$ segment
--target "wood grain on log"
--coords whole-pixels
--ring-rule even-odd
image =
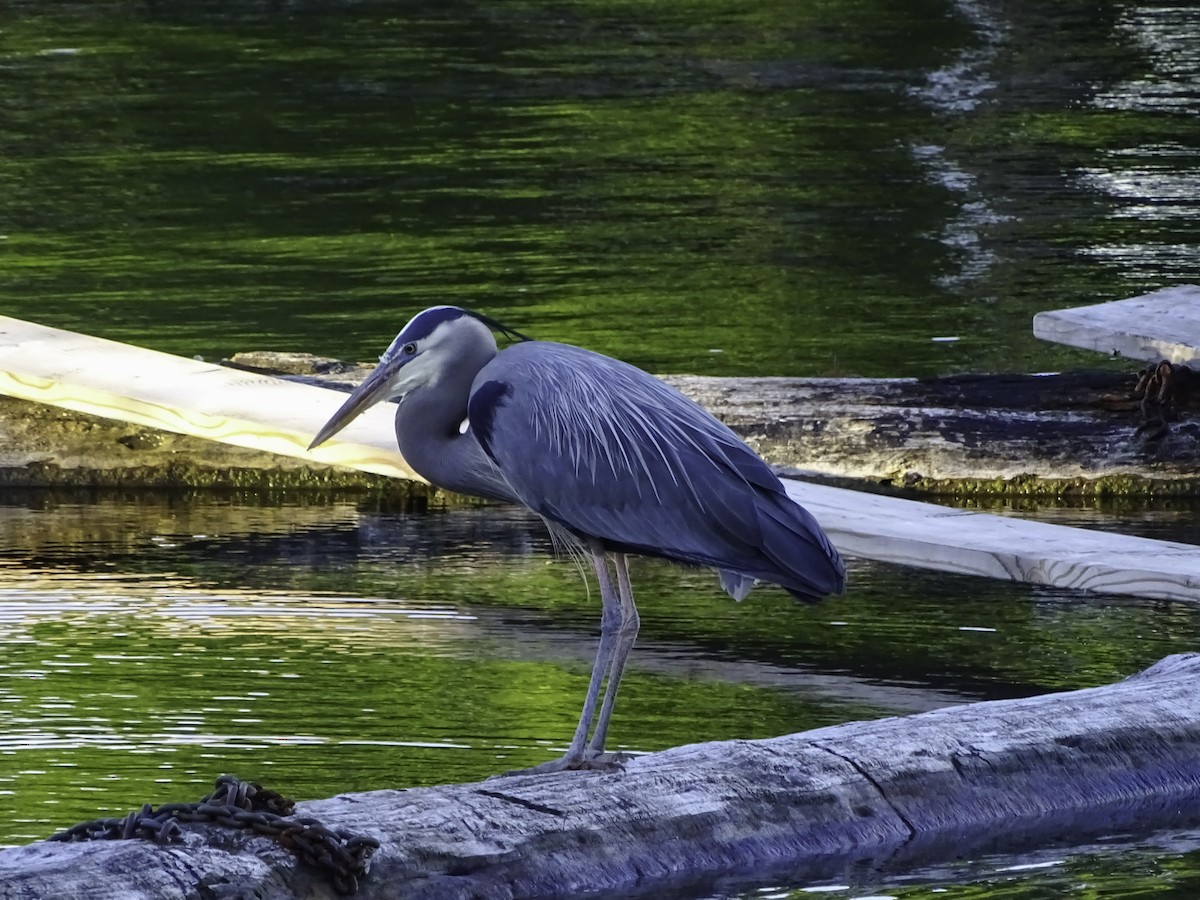
[[[1200,787],[1200,655],[1172,656],[1126,681],[1087,690],[946,708],[913,716],[847,724],[768,740],[698,744],[635,758],[621,772],[508,776],[477,784],[355,794],[299,804],[301,813],[382,841],[359,896],[372,898],[569,898],[587,891],[642,892],[699,879],[786,869],[790,878],[829,877],[863,863],[903,865],[1047,841],[1070,842],[1116,830],[1165,828],[1195,818]],[[34,845],[0,851],[0,899],[59,897],[136,900],[208,897],[300,898],[329,896],[327,887],[269,840],[203,827],[183,845],[166,848],[137,841]]]

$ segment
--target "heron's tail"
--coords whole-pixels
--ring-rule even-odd
[[[828,536],[808,511],[785,495],[774,504],[765,506],[765,515],[759,515],[764,527],[764,552],[790,579],[778,582],[794,596],[812,602],[830,594],[841,594],[845,591],[846,575],[845,564]],[[773,522],[776,527],[769,527],[767,521]]]
[[[797,599],[810,603],[818,601],[827,595],[842,593],[845,588],[846,570],[839,553],[820,526],[809,512],[784,494],[774,494],[761,500],[758,507],[762,537],[761,552],[764,558],[764,571],[758,578],[778,584]]]

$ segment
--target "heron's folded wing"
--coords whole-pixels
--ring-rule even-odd
[[[468,418],[477,438],[528,507],[580,535],[596,537],[616,547],[734,570],[781,583],[788,573],[829,570],[831,546],[810,517],[791,502],[771,470],[723,424],[668,385],[627,364],[568,345],[537,342],[512,346],[482,370],[474,385]],[[831,579],[821,576],[811,585],[803,578],[799,588],[826,594]]]

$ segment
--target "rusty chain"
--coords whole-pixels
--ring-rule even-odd
[[[211,824],[249,831],[272,838],[306,864],[320,870],[341,894],[351,894],[357,891],[360,878],[367,873],[371,856],[380,843],[373,838],[327,827],[313,817],[292,817],[295,802],[255,783],[241,781],[234,776],[222,775],[216,781],[213,792],[194,803],[167,803],[155,808],[148,804],[124,817],[98,819],[82,823],[50,836],[47,840],[65,842],[141,838],[163,845],[183,842],[181,822]]]

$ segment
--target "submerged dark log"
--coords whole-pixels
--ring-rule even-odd
[[[1036,491],[1194,492],[1200,485],[1195,463],[1200,457],[1200,419],[1193,404],[1180,406],[1180,419],[1155,440],[1137,430],[1141,419],[1136,373],[1077,372],[1049,375],[965,375],[931,379],[725,379],[674,377],[671,381],[726,422],[775,465],[811,470],[823,476],[861,479],[931,491]]]
[[[1194,463],[1200,455],[1200,426],[1185,402],[1178,403],[1178,419],[1163,430],[1137,431],[1142,417],[1134,372],[1078,372],[1045,376],[1002,374],[927,379],[667,377],[670,382],[727,422],[773,464],[833,478],[859,479],[929,491],[980,492],[1193,492],[1200,489]],[[0,397],[0,485],[296,486],[374,486],[397,491],[397,483],[308,461],[239,448]],[[368,370],[302,354],[239,354],[232,365],[325,385],[358,383]]]
[[[836,877],[867,860],[883,868],[1051,841],[1067,843],[1118,830],[1162,828],[1193,820],[1200,812],[1200,692],[1195,691],[1200,655],[1169,657],[1145,672],[1113,685],[1062,694],[953,707],[908,717],[847,724],[769,740],[697,744],[633,759],[622,772],[511,776],[477,784],[356,794],[300,804],[300,813],[319,817],[326,825],[369,835],[382,842],[358,895],[367,898],[464,898],[573,897],[588,891],[642,893],[743,872],[787,871],[795,879]],[[139,841],[36,845],[0,851],[0,897],[11,900],[47,897],[116,898],[254,897],[261,899],[329,896],[322,879],[267,839],[206,826],[190,834],[184,846],[163,847]]]
[[[1184,493],[1200,489],[1194,462],[1200,455],[1200,425],[1183,397],[1171,405],[1180,416],[1162,428],[1137,430],[1145,414],[1135,394],[1137,375],[1133,371],[1026,375],[975,375],[928,379],[666,378],[744,435],[771,463],[828,477],[862,480],[933,491],[1050,493],[1073,491]],[[398,483],[316,463],[59,410],[24,401],[0,398],[0,484],[304,487],[370,485],[396,491]],[[303,354],[239,354],[230,365],[325,385],[355,385],[367,370]]]

